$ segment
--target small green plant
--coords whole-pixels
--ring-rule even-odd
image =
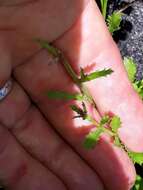
[[[143,178],[141,176],[137,175],[136,180],[136,182],[133,188],[131,189],[134,190],[143,190]]]
[[[110,32],[112,34],[117,31],[120,30],[120,27],[122,19],[123,13],[122,13],[119,11],[115,11],[110,15],[108,15],[107,20],[107,25]]]
[[[132,59],[134,58],[129,57],[125,57],[124,59],[124,63],[129,79],[132,83],[133,86],[135,90],[139,95],[143,101],[143,79],[141,80],[137,80],[136,77],[137,67],[134,60]]]
[[[122,11],[114,11],[111,15],[107,15],[108,0],[100,0],[101,7],[101,11],[104,18],[107,23],[108,28],[111,34],[112,34],[116,31],[120,30],[120,26],[122,19],[123,14]]]
[[[97,78],[104,77],[113,73],[113,69],[105,69],[98,71],[93,72],[89,74],[85,73],[83,68],[80,69],[80,73],[79,76],[77,75],[71,66],[68,62],[66,58],[60,50],[51,45],[47,42],[43,40],[37,40],[41,47],[42,47],[48,50],[48,51],[54,59],[59,60],[60,63],[62,63],[65,69],[74,82],[78,87],[80,91],[80,93],[76,93],[72,94],[66,92],[60,91],[50,91],[46,93],[49,98],[52,99],[73,100],[79,101],[81,102],[81,106],[77,106],[76,104],[71,105],[70,107],[76,114],[75,119],[77,118],[81,118],[84,120],[88,120],[91,124],[95,126],[95,129],[90,132],[85,138],[84,144],[83,144],[86,149],[90,149],[94,148],[100,139],[100,138],[103,133],[107,133],[113,140],[114,145],[119,147],[125,150],[134,163],[142,164],[143,162],[143,153],[135,153],[130,151],[122,142],[118,134],[118,130],[121,126],[122,123],[120,118],[116,115],[112,116],[108,115],[105,115],[101,117],[100,121],[96,121],[90,114],[87,110],[86,105],[87,102],[92,105],[96,110],[96,104],[93,99],[85,85],[85,83],[92,80],[96,80]],[[128,72],[135,74],[135,72],[131,72],[130,68],[129,70],[128,68]],[[130,76],[133,81],[133,76],[130,75]]]
[[[137,71],[136,65],[132,57],[124,57],[124,64],[128,75],[129,79],[133,84],[135,80],[135,76]]]
[[[86,102],[90,103],[91,104],[96,108],[96,104],[93,99],[88,90],[84,84],[85,83],[89,81],[94,80],[101,77],[105,77],[108,75],[112,74],[113,71],[110,69],[105,69],[98,71],[93,72],[87,75],[81,67],[80,71],[80,75],[78,76],[74,71],[64,56],[61,51],[47,43],[47,42],[42,40],[38,40],[38,41],[43,48],[47,49],[50,54],[55,58],[59,60],[63,65],[67,72],[78,87],[80,91],[80,93],[76,93],[72,94],[66,92],[60,91],[51,91],[47,92],[47,96],[51,99],[75,100],[82,102],[81,103],[81,107],[77,106],[76,104],[70,106],[73,111],[77,114],[74,118],[82,118],[83,120],[87,120],[93,124],[96,128],[96,129],[88,134],[85,139],[84,143],[84,147],[89,149],[94,148],[94,147],[98,142],[102,133],[106,133],[112,137],[113,138],[116,145],[121,146],[120,139],[118,135],[118,129],[120,128],[121,122],[119,117],[115,116],[111,117],[111,116],[106,115],[101,118],[100,122],[97,122],[88,112],[86,108]],[[111,127],[107,127],[107,125],[109,126]]]

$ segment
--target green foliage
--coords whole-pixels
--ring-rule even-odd
[[[119,128],[121,127],[121,121],[119,117],[117,116],[113,116],[111,120],[110,125],[111,128],[114,133],[117,133]]]
[[[100,125],[102,126],[106,124],[109,124],[110,120],[110,117],[107,115],[106,115],[102,117],[100,121]]]
[[[107,20],[107,22],[108,28],[111,34],[113,34],[116,30],[117,32],[120,28],[120,26],[122,19],[122,15],[124,14],[118,11],[115,11],[111,14],[113,15],[108,15]]]
[[[122,21],[122,17],[123,13],[120,11],[114,11],[112,14],[107,16],[107,9],[108,1],[109,0],[100,0],[101,7],[101,11],[104,18],[107,23],[108,28],[111,34],[115,33],[114,32],[119,30],[120,29],[121,21]],[[107,17],[107,20],[106,19],[106,15]]]
[[[94,148],[94,147],[97,143],[100,137],[100,136],[103,132],[106,133],[114,139],[114,143],[116,146],[120,146],[121,148],[121,143],[120,139],[118,135],[118,130],[121,126],[121,122],[119,117],[116,116],[110,117],[107,115],[106,115],[101,118],[100,122],[96,122],[95,126],[97,127],[96,131],[93,131],[89,133],[86,137],[85,142],[84,144],[86,148],[91,149],[89,148]],[[92,119],[88,120],[91,121],[94,125],[94,120]],[[108,127],[108,128],[105,126],[106,124]]]
[[[136,80],[133,84],[133,86],[136,91],[143,100],[143,80],[138,81]]]
[[[141,176],[137,175],[135,184],[133,188],[131,189],[134,190],[143,190],[143,178]]]
[[[103,132],[104,131],[102,127],[97,128],[95,131],[90,132],[86,137],[84,142],[84,146],[86,149],[90,149],[94,148],[100,138],[100,136]]]
[[[48,98],[52,99],[56,99],[71,100],[75,100],[82,101],[84,98],[82,94],[74,93],[76,94],[71,94],[66,92],[56,91],[49,91],[47,94]]]
[[[112,72],[113,74],[113,70],[109,69],[105,69],[100,71],[96,71],[87,75],[87,74],[84,73],[83,69],[81,69],[80,76],[79,82],[80,81],[82,83],[97,79],[98,78],[102,77],[106,77],[106,76],[111,74]]]
[[[82,118],[84,120],[88,118],[87,114],[87,110],[85,105],[83,101],[82,103],[82,108],[78,106],[74,105],[72,105],[70,106],[73,111],[77,113],[77,116],[73,117],[76,118]]]
[[[124,63],[126,70],[128,74],[129,80],[132,82],[134,82],[136,73],[137,72],[137,68],[135,63],[133,59],[134,58],[128,57],[124,57]]]
[[[122,148],[126,151],[127,151],[130,157],[133,161],[134,163],[143,164],[143,153],[136,153],[130,152],[125,148],[120,139],[118,135],[118,130],[121,126],[121,122],[119,117],[117,116],[110,117],[106,115],[101,118],[100,122],[98,122],[88,114],[84,101],[87,100],[90,105],[93,103],[92,98],[89,93],[87,89],[83,86],[83,83],[89,81],[94,80],[100,77],[104,77],[114,72],[110,69],[105,69],[101,71],[96,71],[90,74],[85,74],[83,69],[81,69],[80,76],[80,77],[77,76],[68,62],[65,58],[60,51],[52,46],[42,42],[42,47],[47,49],[49,53],[51,53],[53,57],[59,58],[59,56],[62,60],[64,64],[63,65],[68,73],[72,78],[79,88],[81,94],[70,94],[66,92],[61,92],[57,91],[49,92],[47,94],[49,98],[59,99],[72,100],[77,100],[82,101],[82,106],[80,107],[75,105],[71,105],[71,109],[78,114],[74,118],[80,117],[84,120],[86,120],[90,121],[92,125],[96,126],[96,130],[89,133],[86,137],[84,143],[84,147],[88,149],[94,148],[95,146],[98,142],[102,133],[106,133],[111,136],[114,140],[114,144],[121,147]],[[127,72],[128,72],[130,77],[129,77],[132,82],[133,80],[133,84],[136,89],[141,94],[143,94],[142,92],[143,88],[143,82],[138,83],[135,79],[136,69],[135,69],[133,60],[129,59],[130,60],[125,60],[127,68],[128,68]],[[139,183],[139,177],[138,180],[133,190],[141,190],[137,183]]]
[[[101,6],[102,16],[103,14],[104,19],[106,19],[107,11],[108,0],[100,0]]]
[[[134,163],[141,165],[143,164],[143,153],[138,153],[129,151],[128,154],[130,158],[131,158]]]
[[[143,80],[139,80],[139,81],[135,79],[136,74],[137,70],[137,67],[133,59],[134,58],[129,57],[125,57],[124,60],[124,64],[129,78],[132,83],[133,86],[135,90],[143,100]]]

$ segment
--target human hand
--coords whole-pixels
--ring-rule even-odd
[[[51,101],[46,97],[44,93],[52,89],[61,89],[69,91],[75,90],[74,84],[67,76],[61,64],[56,63],[46,51],[40,49],[38,45],[32,39],[39,38],[52,42],[63,51],[77,72],[81,66],[86,67],[90,65],[90,70],[111,67],[116,72],[111,77],[90,83],[88,86],[97,103],[97,105],[101,114],[110,111],[120,116],[123,122],[123,126],[120,132],[122,140],[131,148],[138,151],[142,150],[143,143],[139,142],[142,138],[142,134],[140,129],[142,120],[141,116],[143,111],[142,104],[132,89],[122,66],[120,55],[107,30],[100,14],[93,0],[85,1],[74,1],[62,0],[59,5],[56,0],[35,1],[28,3],[14,6],[8,5],[9,1],[5,1],[3,5],[0,9],[0,29],[1,43],[0,52],[1,56],[0,75],[1,87],[12,73],[14,77],[14,85],[11,92],[0,104],[0,108],[1,134],[1,144],[0,169],[1,181],[10,189],[20,190],[25,189],[54,189],[58,190],[63,189],[79,190],[90,189],[103,189],[103,183],[106,189],[129,190],[135,178],[135,171],[133,165],[124,151],[114,146],[109,138],[103,137],[94,150],[88,151],[83,149],[82,144],[85,136],[93,126],[78,120],[72,120],[72,113],[69,108],[69,103]],[[117,87],[119,81],[120,73],[125,84],[121,84]],[[140,108],[140,113],[135,117],[136,112],[135,108],[138,104]],[[119,107],[118,105],[124,97],[125,102]],[[123,95],[124,88],[128,91],[127,96]],[[98,111],[94,117],[100,118]],[[60,135],[62,136],[57,135],[53,128],[53,126]],[[132,132],[135,127],[136,133]],[[101,178],[97,177],[96,171]],[[136,126],[132,126],[136,121]],[[129,113],[128,116],[124,112]],[[60,137],[64,137],[65,141]]]

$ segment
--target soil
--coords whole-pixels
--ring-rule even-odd
[[[116,42],[117,42],[121,52],[122,56],[128,56],[133,57],[137,65],[138,70],[136,78],[139,79],[139,80],[143,78],[143,1],[141,0],[134,0],[132,4],[124,11],[125,15],[123,16],[123,20],[121,24],[121,30],[115,33],[114,37]],[[122,0],[118,0],[118,2],[114,1],[110,2],[110,12],[114,10],[112,9],[119,9],[122,7],[127,6],[125,5],[129,4]],[[127,2],[131,2],[131,0],[127,1],[127,0],[125,1]]]
[[[143,78],[143,0],[109,0],[108,13],[109,14],[116,10],[120,10],[125,7],[128,6],[123,12],[124,14],[123,19],[121,25],[121,29],[117,32],[115,32],[113,36],[118,45],[120,50],[123,57],[126,56],[134,57],[133,58],[137,65],[137,70],[138,70],[136,78],[139,80]],[[99,5],[100,7],[100,0],[96,0]]]

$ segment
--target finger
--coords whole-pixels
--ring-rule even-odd
[[[61,140],[59,136],[53,131],[44,118],[37,109],[33,106],[31,106],[28,98],[22,89],[15,82],[13,88],[11,92],[0,104],[0,120],[12,133],[20,143],[24,146],[26,150],[36,158],[40,160],[43,164],[58,176],[66,185],[68,189],[83,190],[88,188],[93,189],[101,190],[103,187],[99,179],[94,171],[84,163],[82,159],[69,147],[65,144],[63,140]],[[82,179],[86,178],[86,180]]]
[[[66,188],[60,180],[52,173],[47,169],[46,169],[39,163],[26,153],[24,149],[19,145],[15,139],[4,127],[4,126],[0,125],[0,180],[3,186],[4,186],[8,189],[21,190],[41,190],[39,189],[48,190],[65,190]]]
[[[88,187],[91,190],[96,188],[98,190],[99,188],[99,190],[103,189],[103,186],[94,171],[87,166],[80,157],[75,154],[72,149],[65,145],[64,141],[61,140],[51,129],[44,120],[44,119],[36,108],[32,108],[29,111],[21,121],[17,123],[16,128],[14,128],[13,132],[20,142],[24,145],[26,149],[42,162],[49,168],[59,176],[64,182],[69,190],[87,190]],[[34,129],[33,131],[33,127],[34,125]],[[86,180],[83,179],[86,178]],[[29,123],[30,120],[30,125]],[[47,150],[46,152],[44,151]]]
[[[79,42],[79,39],[77,39],[77,34],[79,26],[81,23],[81,19],[74,29],[69,32],[56,42],[57,46],[61,48],[65,53],[68,57],[73,66],[77,69],[78,71],[80,67],[85,67],[88,65],[94,65],[95,62],[95,66],[92,67],[91,72],[96,69],[96,70],[100,70],[106,68],[111,68],[114,72],[112,75],[105,78],[93,81],[87,84],[94,98],[98,108],[102,115],[106,113],[112,113],[119,116],[122,122],[122,126],[119,130],[119,134],[121,139],[127,147],[133,151],[138,152],[143,152],[143,124],[142,126],[143,120],[142,116],[143,114],[143,107],[142,102],[139,97],[134,90],[128,79],[127,75],[123,66],[121,57],[119,51],[116,46],[108,32],[102,17],[96,5],[93,3],[90,9],[86,12],[84,17],[82,17],[82,28],[81,26],[82,34],[82,43]],[[77,54],[75,50],[78,48],[80,49],[80,54]]]
[[[87,189],[88,187],[91,189],[97,188],[98,189],[102,189],[102,185],[96,174],[82,161],[82,159],[73,152],[71,148],[70,148],[57,136],[53,130],[51,130],[49,125],[41,115],[37,109],[32,106],[30,101],[27,96],[17,83],[13,80],[13,87],[11,92],[4,100],[0,102],[0,122],[4,124],[7,128],[12,130],[12,131],[15,136],[27,150],[42,162],[62,179],[67,185],[69,189]],[[9,50],[8,52],[1,42],[1,57],[4,57],[6,59],[2,59],[1,70],[0,70],[3,75],[1,75],[0,81],[4,81],[4,84],[8,80],[10,76],[11,67],[11,60],[9,54]],[[86,180],[82,179],[86,176]],[[16,127],[20,125],[22,127]],[[35,134],[33,128],[34,126]]]
[[[39,50],[39,46],[33,43],[34,39],[40,37],[44,39],[48,37],[48,41],[53,41],[65,32],[70,29],[70,28],[75,22],[79,14],[83,11],[84,7],[88,4],[89,0],[61,0],[60,3],[57,3],[57,0],[42,0],[44,1],[38,0],[18,0],[20,1],[14,0],[10,1],[6,0],[0,0],[0,31],[3,38],[7,39],[7,43],[10,50],[11,49],[13,60],[13,64],[15,65],[19,64],[30,57],[34,54]]]
[[[89,123],[83,123],[82,120],[73,120],[73,114],[70,109],[69,106],[75,102],[56,101],[52,101],[48,99],[44,94],[50,90],[61,90],[69,92],[76,92],[75,86],[67,76],[63,67],[59,64],[54,62],[45,50],[45,52],[42,52],[38,54],[32,59],[28,62],[16,68],[15,72],[15,76],[17,79],[24,87],[30,95],[32,99],[36,102],[44,114],[55,127],[62,135],[80,154],[83,158],[87,160],[90,165],[96,170],[101,177],[105,184],[107,189],[125,190],[129,190],[134,182],[135,176],[135,171],[133,165],[126,154],[121,150],[113,145],[108,138],[103,137],[100,143],[95,148],[93,151],[85,151],[83,147],[83,143],[85,136],[90,130],[93,126],[90,126]]]
[[[40,107],[43,112],[51,122],[57,126],[57,130],[61,132],[63,136],[67,138],[75,147],[88,161],[99,173],[104,181],[108,189],[130,189],[134,180],[135,176],[135,172],[132,164],[127,155],[117,148],[113,147],[109,141],[104,138],[102,142],[98,146],[101,148],[96,148],[96,152],[85,153],[83,149],[80,146],[83,140],[84,136],[83,131],[75,128],[75,124],[72,125],[73,121],[69,119],[71,115],[70,110],[68,115],[68,104],[67,106],[60,104],[58,108],[52,101],[52,104],[42,96],[42,93],[51,89],[57,89],[68,90],[74,85],[70,85],[67,78],[64,78],[64,73],[60,67],[56,65],[50,64],[46,64],[48,58],[42,54],[42,55],[30,62],[26,65],[18,69],[16,73],[17,78],[23,85],[32,96],[34,100],[38,102]],[[73,29],[63,36],[58,44],[65,50],[66,48],[65,44],[67,40],[67,51],[65,51],[70,60],[75,60],[73,62],[77,63],[77,61],[82,62],[82,67],[85,62],[83,62],[84,57],[81,51],[79,54],[79,50],[84,50],[85,43],[81,43],[83,44],[82,48],[78,46],[80,46],[80,42],[83,36],[83,32],[81,32],[81,27],[85,28],[86,22],[88,17],[84,20],[82,16],[77,25],[72,28]],[[105,33],[101,41],[98,36],[96,43],[94,44],[92,39],[92,45],[96,46],[101,44],[105,41],[110,42],[109,38],[111,37],[107,38],[108,33]],[[70,49],[70,38],[65,38],[72,31],[76,36],[75,40],[72,44],[72,49]],[[98,54],[98,48],[95,50],[93,47],[94,52],[90,47],[90,54],[84,53],[88,59],[92,58],[91,55],[99,55]],[[94,6],[89,6],[93,8],[92,10],[86,9],[86,13],[93,13],[95,10]],[[96,24],[99,26],[104,26],[103,22],[98,21],[98,16]],[[94,20],[92,17],[92,23],[88,22],[92,27]],[[110,150],[110,154],[107,155],[108,150]],[[85,34],[88,34],[88,30],[86,30]],[[59,117],[55,120],[55,115]],[[79,130],[80,132],[81,138],[79,138]],[[29,85],[29,81],[33,82]],[[107,162],[102,158],[106,158]],[[116,180],[112,181],[114,177]],[[71,59],[71,53],[73,59]],[[89,62],[92,60],[86,60]],[[90,28],[89,26],[85,29]],[[65,111],[66,113],[66,119],[65,116]],[[85,15],[89,15],[84,13]],[[26,79],[24,78],[26,75]],[[59,77],[63,76],[62,78]],[[85,41],[88,42],[88,40]]]

